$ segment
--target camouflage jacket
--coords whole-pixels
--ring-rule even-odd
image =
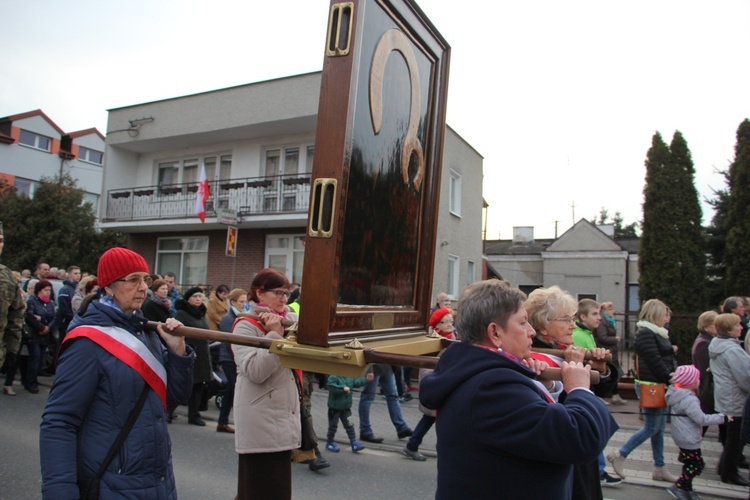
[[[4,362],[6,352],[17,354],[20,349],[25,310],[25,305],[17,279],[13,275],[11,270],[0,264],[0,367]]]

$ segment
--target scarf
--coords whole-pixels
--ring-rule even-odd
[[[657,334],[665,339],[669,339],[668,335],[668,331],[666,328],[660,327],[654,324],[644,320],[641,320],[636,323],[637,328],[644,328],[648,329]]]
[[[167,309],[171,309],[171,301],[167,298],[162,298],[158,297],[155,295],[151,295],[150,300]]]
[[[614,327],[616,327],[616,322],[614,318],[605,313],[602,313],[602,317],[606,320]]]
[[[43,302],[45,303],[49,303],[51,299],[49,298],[51,297],[43,295],[39,294],[41,295],[37,295],[37,298]]]
[[[437,328],[433,330],[443,337],[449,339],[453,339],[453,331],[444,331]]]
[[[281,313],[280,313],[273,309],[269,306],[263,303],[257,303],[256,302],[255,307],[262,308],[260,307],[265,308],[269,310],[269,312],[271,312],[282,317],[282,318],[286,318],[287,314],[287,309],[286,309]]]
[[[111,307],[117,310],[123,314],[126,314],[122,310],[117,304],[114,300],[114,298],[110,296],[105,294],[99,299],[100,303],[106,306]],[[135,310],[131,315],[135,315],[136,314]]]

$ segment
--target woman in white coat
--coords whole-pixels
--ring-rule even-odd
[[[283,367],[277,355],[266,349],[236,345],[232,346],[238,373],[234,399],[235,439],[236,450],[239,455],[238,499],[291,499],[291,468],[292,450],[299,448],[301,439],[298,381],[295,373],[291,369]],[[248,297],[251,302],[251,310],[259,315],[260,321],[244,317],[237,318],[233,330],[233,334],[281,339],[285,336],[281,319],[297,320],[297,316],[286,305],[291,284],[284,275],[272,269],[267,268],[261,270],[253,280]]]

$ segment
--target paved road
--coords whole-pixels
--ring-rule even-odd
[[[325,453],[333,467],[317,473],[311,472],[304,464],[293,467],[294,499],[329,500],[360,498],[373,500],[400,498],[426,500],[434,498],[437,461],[434,457],[434,432],[430,433],[425,441],[425,453],[432,456],[423,464],[405,458],[397,452],[405,443],[397,439],[385,412],[385,403],[376,401],[372,414],[373,422],[377,421],[376,432],[386,437],[386,443],[376,448],[372,446],[357,455],[345,448],[338,454]],[[180,416],[170,427],[173,444],[173,455],[179,495],[182,500],[232,499],[235,494],[237,460],[232,435],[215,433],[215,419],[219,412],[213,406],[204,414],[209,420],[208,426],[202,428],[186,424],[185,407],[177,409]],[[40,499],[41,484],[38,450],[38,427],[49,387],[42,386],[40,394],[33,395],[21,390],[15,398],[0,395],[0,500]],[[605,498],[615,500],[646,500],[671,498],[662,488],[625,483],[617,487],[604,489]],[[321,436],[324,428],[325,391],[318,391],[313,398],[316,428]],[[413,427],[420,416],[415,403],[405,403],[404,414],[407,421]],[[702,499],[710,500],[720,497],[703,494]],[[338,437],[343,439],[344,433],[340,428]]]

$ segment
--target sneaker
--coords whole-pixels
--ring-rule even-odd
[[[325,447],[328,451],[335,452],[339,452],[340,450],[339,446],[333,441],[328,441],[325,446]]]
[[[414,398],[413,397],[409,392],[406,392],[403,397],[402,399],[405,401],[410,401]]]
[[[409,448],[404,447],[401,451],[401,453],[405,456],[410,458],[416,461],[426,461],[426,457],[417,451],[413,451],[408,449]]]
[[[625,405],[626,401],[618,394],[616,394],[611,397],[611,404],[616,405]]]
[[[615,473],[619,476],[624,479],[625,478],[624,471],[624,467],[623,467],[625,459],[618,451],[614,451],[607,454],[606,458],[610,463]]]
[[[690,500],[689,492],[678,488],[675,484],[667,488],[667,492],[673,497],[679,500]]]
[[[600,480],[601,486],[613,486],[618,485],[622,483],[622,478],[618,477],[614,477],[610,475],[605,471],[601,471]]]
[[[354,439],[351,443],[352,451],[356,453],[364,449],[365,448],[362,444],[355,440]]]

